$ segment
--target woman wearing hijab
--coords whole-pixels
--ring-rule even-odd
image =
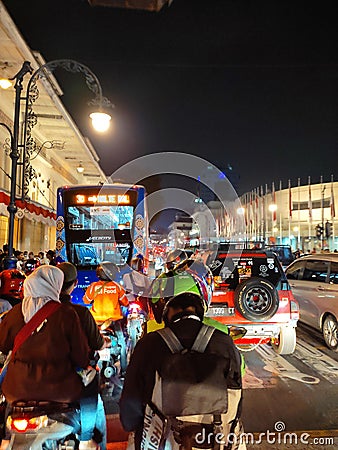
[[[83,385],[80,377],[76,372],[77,367],[87,368],[89,351],[86,338],[83,333],[78,316],[73,308],[67,304],[61,304],[59,308],[46,319],[19,348],[13,358],[11,358],[5,378],[2,384],[2,391],[8,403],[20,400],[39,400],[70,403],[76,402],[80,397]],[[59,295],[62,287],[64,276],[62,271],[55,266],[44,265],[39,267],[27,277],[24,283],[24,298],[21,304],[14,306],[6,315],[0,324],[0,351],[7,355],[13,348],[14,339],[21,328],[32,318],[34,314],[48,302],[59,302]]]

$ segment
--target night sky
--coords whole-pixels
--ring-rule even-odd
[[[121,165],[141,155],[162,151],[178,151],[193,154],[207,159],[222,169],[230,164],[239,180],[237,187],[240,194],[263,184],[282,181],[285,188],[289,177],[296,186],[298,176],[305,185],[309,174],[314,182],[318,182],[321,174],[328,181],[332,173],[337,181],[338,145],[338,1],[264,0],[174,0],[171,6],[157,13],[90,6],[86,0],[3,0],[4,4],[30,47],[41,52],[46,61],[62,58],[71,58],[89,66],[100,80],[104,93],[116,106],[114,113],[114,130],[105,138],[94,136],[87,127],[83,112],[84,86],[70,75],[65,78],[63,101],[84,134],[89,135],[101,159],[101,166],[108,176]]]

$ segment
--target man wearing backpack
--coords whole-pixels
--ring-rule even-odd
[[[242,392],[241,367],[241,357],[230,336],[214,328],[202,324],[205,308],[205,303],[202,297],[190,292],[185,292],[171,298],[167,303],[163,312],[165,328],[148,334],[139,341],[130,360],[120,401],[120,419],[125,431],[135,432],[135,450],[157,450],[163,448],[180,448],[186,450],[200,446],[204,448],[245,449],[245,444],[240,444],[240,435],[242,428],[240,419]],[[160,439],[160,430],[146,420],[157,415],[147,415],[149,408],[158,409],[158,416],[165,419],[166,436]],[[149,429],[154,431],[153,436],[149,436]]]

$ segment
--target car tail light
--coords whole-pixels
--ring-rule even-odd
[[[22,433],[26,432],[28,430],[37,430],[43,427],[46,427],[48,423],[48,418],[45,414],[44,416],[40,416],[31,418],[17,418],[13,419],[12,417],[9,417],[7,423],[8,428],[17,432]]]
[[[293,300],[290,301],[291,318],[294,319],[298,319],[299,317],[299,306],[297,301],[293,299]]]

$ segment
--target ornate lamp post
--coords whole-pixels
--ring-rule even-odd
[[[17,210],[16,201],[17,166],[22,164],[22,173],[21,196],[22,200],[27,197],[29,184],[34,175],[34,170],[30,164],[31,155],[38,150],[37,145],[32,135],[32,130],[37,122],[37,117],[33,110],[33,105],[39,96],[39,92],[37,84],[38,79],[44,78],[48,80],[49,73],[58,67],[73,73],[80,73],[84,75],[87,86],[95,95],[94,99],[89,103],[93,106],[98,107],[98,112],[91,114],[94,128],[101,132],[108,129],[111,117],[103,110],[114,106],[107,98],[102,96],[102,89],[99,81],[93,72],[86,66],[76,61],[68,59],[61,60],[55,60],[42,65],[34,72],[29,61],[25,61],[20,70],[11,80],[15,80],[15,106],[14,113],[13,130],[11,130],[7,124],[0,122],[0,125],[6,128],[10,135],[11,180],[10,187],[10,201],[7,209],[9,213],[8,240],[8,255],[5,261],[5,268],[11,268],[16,266],[16,259],[14,256],[13,243],[15,214]],[[22,99],[25,101],[25,106],[23,128],[22,144],[19,144],[19,124],[21,104]],[[24,77],[28,74],[32,74],[27,85],[26,96],[22,98],[23,83]]]

